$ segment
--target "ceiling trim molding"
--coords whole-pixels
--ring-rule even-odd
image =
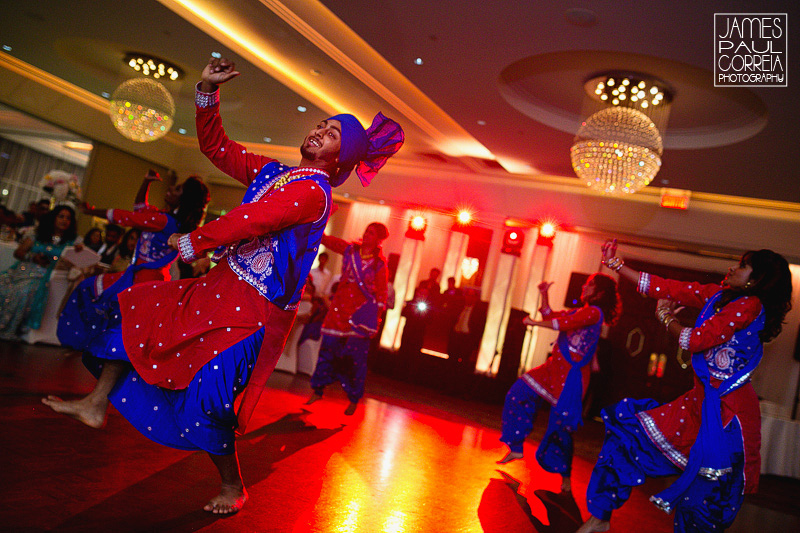
[[[95,110],[109,114],[109,101],[103,98],[40,69],[3,52],[0,52],[0,69],[5,69],[50,89]]]
[[[481,155],[469,154],[479,157],[492,157],[488,149],[484,147],[376,51],[326,7],[318,2],[267,0],[259,0],[267,7],[341,66],[421,128],[438,143],[447,142],[449,137],[455,132],[466,141],[471,141],[480,146]],[[371,71],[380,72],[382,78],[389,80],[404,93],[405,99],[400,97],[361,65],[369,65]],[[349,54],[333,43],[307,21],[314,20],[319,28],[327,28],[327,33],[333,36],[350,50]],[[426,116],[436,116],[440,121],[445,123],[449,132],[443,133],[440,126],[436,126],[429,121]],[[424,115],[407,103],[407,99],[412,99],[426,107]],[[295,4],[292,9],[286,4]],[[351,55],[358,56],[354,60]]]

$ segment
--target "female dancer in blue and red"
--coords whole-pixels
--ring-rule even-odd
[[[757,491],[760,468],[760,410],[757,396],[749,379],[762,357],[764,343],[779,335],[784,317],[791,307],[791,276],[787,261],[780,255],[768,250],[746,252],[720,285],[669,280],[628,268],[616,254],[616,240],[603,246],[603,264],[635,283],[642,294],[658,299],[657,316],[682,349],[693,352],[692,365],[696,375],[694,389],[661,406],[653,400],[627,399],[603,410],[606,437],[587,490],[587,507],[592,516],[578,531],[582,533],[608,531],[611,514],[627,500],[633,487],[642,484],[648,476],[680,475],[675,483],[650,499],[665,512],[675,511],[674,527],[676,532],[722,531],[731,525],[742,504],[744,494]],[[703,308],[694,327],[683,327],[675,317],[677,304]]]
[[[545,471],[562,475],[562,492],[571,491],[571,468],[573,452],[572,434],[582,422],[582,398],[586,391],[590,375],[590,364],[595,354],[603,323],[613,324],[619,314],[620,304],[616,282],[605,274],[596,273],[590,276],[582,288],[581,297],[582,307],[572,310],[555,312],[549,307],[548,290],[551,283],[543,282],[538,287],[542,295],[541,320],[524,319],[525,325],[549,328],[559,332],[551,357],[542,365],[527,372],[513,385],[507,394],[503,412],[501,441],[508,445],[510,451],[497,464],[504,464],[523,457],[523,442],[532,429],[536,414],[543,401],[551,405],[548,427],[536,453],[537,460]]]
[[[231,61],[212,58],[204,69],[196,93],[198,138],[202,152],[220,169],[248,186],[242,204],[223,216],[188,234],[173,234],[168,240],[186,263],[215,248],[219,263],[204,278],[136,284],[119,295],[122,331],[107,335],[104,349],[93,353],[95,362],[89,366],[99,377],[90,402],[50,405],[55,409],[83,421],[103,414],[109,401],[143,434],[161,444],[180,449],[206,451],[220,473],[222,489],[203,509],[220,514],[239,512],[247,498],[236,454],[235,432],[242,433],[267,380],[281,354],[331,210],[331,186],[340,186],[354,169],[365,186],[403,142],[402,128],[379,113],[367,132],[353,115],[337,115],[321,122],[303,139],[300,167],[289,167],[269,158],[253,154],[226,136],[220,116],[218,86],[239,75]],[[237,413],[233,401],[245,390]]]
[[[152,183],[161,179],[152,169],[144,178],[136,197],[133,211],[97,208],[84,204],[81,210],[86,214],[104,218],[116,224],[133,227],[141,231],[130,266],[122,272],[100,274],[82,281],[71,295],[60,316],[57,333],[61,344],[80,350],[93,351],[102,351],[103,337],[108,330],[120,328],[121,324],[117,294],[136,283],[168,280],[170,264],[177,258],[177,252],[168,245],[168,239],[173,233],[194,231],[201,222],[210,198],[209,190],[200,178],[191,176],[182,183],[171,186],[167,189],[164,200],[167,209],[160,210],[148,204],[148,192]],[[93,427],[101,427],[105,421],[104,417],[86,422]],[[48,397],[43,402],[51,407],[54,402],[61,402],[57,397]],[[92,347],[98,341],[102,346]]]
[[[354,414],[358,402],[363,395],[367,370],[367,358],[370,346],[370,339],[377,334],[381,314],[386,305],[388,269],[380,245],[388,236],[388,229],[382,223],[374,222],[365,229],[361,243],[349,243],[342,239],[326,235],[322,239],[322,244],[332,251],[343,255],[343,265],[341,277],[329,310],[322,325],[323,338],[317,363],[310,383],[314,393],[306,403],[311,404],[322,398],[323,388],[338,379],[351,402],[345,411],[346,416]],[[354,317],[366,303],[362,311],[374,315],[366,317],[368,325],[354,321]],[[335,364],[337,360],[344,363],[339,365]]]

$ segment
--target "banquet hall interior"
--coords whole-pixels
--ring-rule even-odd
[[[800,104],[791,61],[785,61],[783,83],[724,83],[718,78],[722,14],[768,13],[791,26],[800,13],[793,1],[623,2],[569,1],[202,0],[0,1],[0,205],[17,214],[54,192],[42,189],[47,175],[56,169],[74,177],[81,202],[131,210],[143,175],[153,168],[163,179],[150,187],[153,203],[161,202],[168,187],[192,175],[202,176],[212,192],[205,223],[239,206],[246,188],[213,166],[198,149],[194,118],[195,86],[210,56],[230,58],[241,75],[220,87],[220,110],[227,134],[250,151],[296,165],[299,145],[315,122],[341,112],[353,113],[366,127],[378,111],[402,124],[406,143],[366,189],[354,176],[332,192],[336,206],[325,233],[356,242],[370,222],[382,222],[390,233],[383,245],[395,298],[370,349],[366,396],[353,417],[342,414],[348,398],[338,387],[329,386],[323,402],[306,405],[320,341],[299,340],[311,306],[302,304],[283,353],[238,448],[250,500],[241,513],[224,518],[201,511],[217,483],[203,454],[162,447],[141,435],[112,407],[105,428],[94,430],[52,412],[39,401],[47,393],[77,399],[95,386],[78,353],[60,345],[54,330],[71,284],[66,274],[53,271],[41,326],[12,341],[0,340],[2,478],[0,531],[104,531],[573,532],[588,516],[585,493],[604,436],[600,408],[628,397],[670,401],[692,387],[691,356],[663,332],[654,314],[655,302],[639,297],[634,284],[620,279],[623,318],[604,329],[584,406],[584,425],[576,432],[572,492],[559,492],[560,476],[545,472],[533,457],[547,425],[547,414],[539,415],[521,461],[497,465],[507,448],[499,441],[504,394],[520,375],[546,361],[558,332],[521,323],[540,308],[539,282],[553,281],[549,299],[555,308],[575,308],[588,275],[602,271],[600,247],[615,238],[627,265],[666,277],[717,284],[746,250],[772,249],[791,265],[793,307],[751,379],[761,405],[761,481],[728,531],[800,531],[800,182],[797,170]],[[459,291],[475,291],[485,315],[468,372],[454,372],[448,341],[456,319],[436,306],[418,307],[415,290],[434,268],[444,295],[451,277]],[[672,519],[647,500],[675,480],[665,477],[634,488],[630,502],[614,514],[610,531],[672,532]],[[15,264],[15,230],[4,225],[0,237],[0,273]],[[800,55],[795,31],[770,40],[774,57],[791,58]],[[78,214],[79,236],[100,221]],[[341,272],[341,256],[330,253],[329,270]],[[686,311],[677,317],[688,327],[696,316]],[[409,311],[424,313],[410,329]]]

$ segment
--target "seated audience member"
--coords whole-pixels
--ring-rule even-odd
[[[83,237],[83,245],[87,248],[93,251],[97,252],[103,245],[103,235],[101,229],[96,227],[92,227]]]
[[[25,221],[22,226],[18,228],[17,232],[19,241],[21,242],[28,238],[36,240],[35,232],[41,218],[50,212],[50,199],[40,199],[35,204],[34,211],[29,214],[24,214]]]
[[[19,260],[0,275],[0,339],[9,340],[19,340],[19,334],[26,329],[39,329],[48,295],[48,281],[54,268],[67,268],[63,263],[59,264],[59,257],[65,248],[72,245],[77,235],[75,214],[72,208],[62,204],[43,217],[35,232],[35,238],[26,237],[13,254]]]
[[[104,265],[112,265],[118,252],[121,238],[123,234],[123,229],[117,224],[110,223],[106,225],[105,232],[105,236],[101,246],[96,251],[101,255],[100,263]]]
[[[123,236],[116,255],[109,270],[110,273],[123,272],[131,265],[132,260],[136,247],[138,241],[141,234],[140,230],[131,227]]]

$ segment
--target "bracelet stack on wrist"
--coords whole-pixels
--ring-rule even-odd
[[[677,321],[671,310],[667,308],[659,308],[656,313],[657,319],[668,329],[672,322]]]
[[[602,262],[606,267],[618,273],[624,265],[624,260],[616,256]]]

